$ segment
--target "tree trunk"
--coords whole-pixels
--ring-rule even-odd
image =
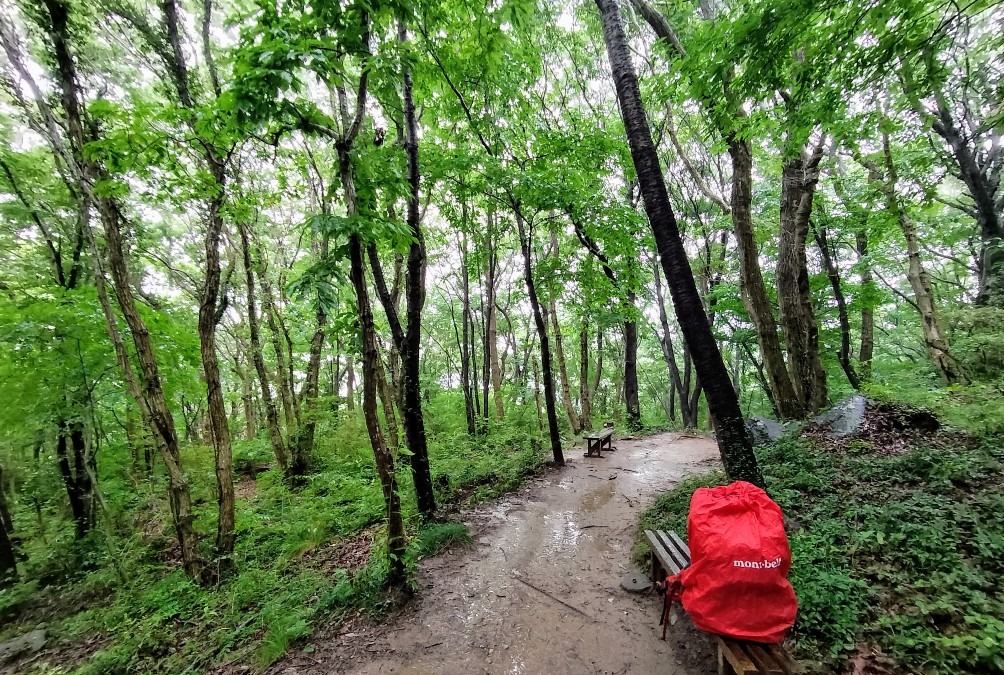
[[[262,400],[264,405],[269,438],[280,470],[285,472],[287,465],[286,451],[280,428],[277,407],[272,395],[268,374],[265,365],[262,350],[259,321],[257,313],[254,272],[247,226],[244,222],[239,222],[238,227],[240,236],[247,292],[248,317],[251,346],[251,354],[259,385]]]
[[[288,437],[291,437],[297,427],[298,422],[294,414],[292,384],[289,379],[285,348],[282,342],[282,335],[277,319],[277,311],[271,287],[267,275],[264,254],[260,247],[256,247],[257,259],[255,268],[257,276],[261,284],[263,311],[269,330],[271,342],[276,359],[276,373],[277,387],[283,410],[283,418],[285,422]]]
[[[555,354],[558,364],[561,398],[569,423],[572,436],[578,435],[581,431],[581,423],[572,403],[571,392],[563,346],[563,339],[558,318],[556,301],[552,298],[550,304],[550,312],[554,338]]]
[[[916,229],[899,200],[897,189],[898,175],[891,151],[888,132],[883,132],[883,153],[885,164],[885,180],[882,186],[888,211],[896,218],[906,242],[909,263],[907,275],[914,295],[913,304],[920,314],[922,332],[929,355],[946,385],[968,382],[968,377],[963,368],[950,353],[948,340],[943,331],[927,273],[922,263],[919,240]],[[877,178],[873,170],[871,178]]]
[[[542,408],[539,365],[537,358],[533,356],[532,363],[534,382],[534,395],[536,416],[538,423],[538,428],[542,433],[544,430],[544,424],[542,412]]]
[[[544,398],[551,449],[554,462],[559,465],[564,465],[564,460],[561,439],[557,419],[553,375],[545,309],[541,305],[533,277],[532,252],[532,224],[525,222],[519,202],[514,202],[512,206],[516,219],[524,265],[524,278],[540,343],[541,364]]]
[[[989,159],[981,165],[970,142],[956,126],[949,104],[940,90],[935,90],[934,95],[937,105],[937,117],[932,127],[950,146],[959,169],[959,174],[974,202],[976,219],[980,230],[981,246],[979,258],[979,280],[977,303],[1004,307],[1004,218],[1001,213],[1004,208],[1004,198],[997,196],[1002,184],[1000,158],[999,154],[996,162]],[[1001,145],[998,134],[997,146]],[[998,154],[999,148],[993,148]]]
[[[860,283],[865,299],[861,307],[861,329],[858,361],[861,382],[871,382],[874,345],[874,311],[871,305],[871,292],[873,284],[873,277],[868,256],[868,233],[860,228],[855,234],[857,258],[859,266],[861,266]]]
[[[381,484],[387,511],[388,535],[388,558],[389,570],[387,582],[390,587],[400,587],[405,581],[405,535],[394,465],[394,457],[385,444],[377,412],[377,392],[380,364],[373,317],[366,285],[362,247],[357,235],[352,235],[349,240],[349,249],[352,283],[355,290],[359,320],[362,350],[363,384],[363,413]]]
[[[704,386],[711,416],[715,419],[719,447],[727,474],[733,479],[742,479],[762,486],[764,481],[756,460],[735,392],[732,387],[697,288],[668,195],[658,155],[653,143],[626,39],[621,25],[617,0],[596,0],[621,112],[645,207],[683,334],[693,355],[698,375]]]
[[[6,479],[2,465],[0,465],[0,590],[13,584],[17,576],[17,552],[12,537],[14,530],[6,495]]]
[[[319,376],[322,351],[325,339],[326,314],[318,299],[319,304],[316,314],[316,328],[311,340],[307,372],[300,394],[302,415],[300,416],[301,422],[295,441],[292,445],[289,469],[288,473],[291,477],[300,478],[306,475],[310,468],[316,431],[317,417],[316,403],[319,391]],[[321,260],[327,256],[327,237],[321,245]]]
[[[496,297],[496,293],[498,258],[495,248],[494,233],[494,212],[488,211],[487,259],[486,266],[487,358],[489,363],[493,394],[496,420],[501,421],[505,418],[504,403],[502,389],[502,370],[500,366],[497,343],[498,339]]]
[[[759,251],[756,242],[751,210],[752,198],[752,157],[750,142],[731,135],[728,140],[733,173],[731,200],[732,219],[739,257],[740,269],[740,283],[744,305],[755,327],[765,370],[781,419],[800,419],[806,415],[806,408],[797,394],[782,353],[776,323],[759,265]]]
[[[198,537],[192,525],[194,519],[187,482],[182,471],[174,422],[162,388],[156,356],[150,334],[131,294],[132,286],[127,264],[121,225],[124,219],[118,203],[112,195],[95,193],[90,186],[107,181],[107,174],[102,167],[83,153],[84,144],[96,138],[86,136],[84,129],[92,127],[83,123],[80,102],[82,98],[77,80],[75,64],[69,48],[68,7],[57,0],[46,0],[45,5],[49,17],[50,37],[56,64],[67,131],[72,151],[72,157],[66,157],[80,185],[97,208],[104,230],[107,255],[117,300],[132,337],[142,380],[142,404],[147,412],[151,430],[163,453],[169,477],[169,491],[172,514],[182,553],[183,565],[189,577],[195,580],[202,580],[202,560],[199,552]],[[48,139],[57,158],[62,155],[62,147],[57,137]]]
[[[61,420],[58,425],[56,454],[59,471],[66,490],[75,527],[75,534],[78,539],[83,538],[93,528],[93,487],[85,467],[86,457],[86,444],[83,425],[79,420],[69,421]]]
[[[670,374],[671,392],[670,400],[671,408],[670,414],[675,422],[675,403],[678,396],[680,403],[680,409],[684,428],[696,428],[697,420],[688,404],[689,396],[689,371],[686,384],[681,375],[670,330],[661,278],[661,272],[657,261],[653,261],[653,275],[656,293],[656,302],[659,312],[662,334],[658,336],[662,350]]]
[[[407,259],[407,274],[405,282],[406,320],[403,331],[397,313],[397,297],[381,289],[381,279],[374,274],[381,300],[388,317],[395,345],[402,363],[400,394],[402,420],[411,457],[411,468],[419,513],[427,520],[435,514],[436,504],[432,482],[424,420],[420,379],[421,351],[421,320],[426,294],[425,286],[427,259],[425,240],[420,221],[420,179],[416,112],[413,97],[412,73],[409,67],[404,67],[402,91],[404,120],[403,139],[406,152],[409,190],[406,214],[406,220],[412,236]],[[408,39],[404,21],[398,23],[398,40],[403,43]]]
[[[827,399],[825,371],[821,364],[818,347],[818,328],[812,306],[806,260],[806,244],[813,199],[818,179],[818,163],[822,155],[822,141],[811,156],[801,155],[786,162],[783,167],[780,212],[780,229],[777,278],[780,319],[788,352],[789,372],[793,374],[795,390],[806,413],[815,413],[825,405]]]
[[[624,371],[624,394],[628,428],[635,431],[642,429],[641,424],[637,362],[638,341],[637,330],[637,324],[635,320],[625,320],[624,325],[625,352]],[[636,299],[634,291],[627,291],[626,300],[626,305],[633,309],[635,305]]]
[[[589,379],[589,355],[588,326],[587,317],[583,315],[579,333],[580,359],[580,371],[579,384],[581,408],[580,421],[583,430],[593,429],[592,414],[592,398]]]
[[[835,260],[835,249],[832,253],[826,230],[824,225],[819,224],[814,227],[814,233],[831,286],[837,307],[840,328],[841,342],[838,354],[838,360],[847,377],[850,384],[856,390],[860,390],[861,384],[850,358],[851,331],[845,297],[842,290],[839,269]]]
[[[468,434],[473,437],[476,433],[476,417],[471,380],[470,320],[469,269],[467,263],[468,256],[466,235],[462,235],[461,242],[461,286],[462,292],[461,299],[462,303],[461,312],[462,326],[461,347],[461,371],[462,387],[465,398],[465,408]],[[466,201],[463,205],[464,217],[466,223]]]
[[[347,354],[347,361],[346,388],[347,393],[346,398],[347,408],[349,411],[353,411],[355,407],[355,379],[354,354]]]

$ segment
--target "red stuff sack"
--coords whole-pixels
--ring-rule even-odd
[[[692,563],[679,576],[683,586],[682,604],[698,628],[707,632],[761,643],[779,643],[794,622],[797,610],[795,593],[787,578],[791,563],[791,554],[785,531],[781,509],[761,488],[747,482],[738,481],[727,486],[697,489],[693,495],[688,520],[688,537]]]

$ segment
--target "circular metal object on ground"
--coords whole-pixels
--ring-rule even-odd
[[[622,577],[621,585],[626,591],[639,593],[647,591],[651,589],[652,583],[644,572],[638,570],[634,570]]]

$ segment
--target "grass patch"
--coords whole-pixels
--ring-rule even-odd
[[[383,589],[387,573],[383,497],[361,416],[345,416],[331,427],[321,427],[313,471],[302,486],[292,490],[275,470],[258,471],[269,462],[270,448],[263,439],[235,442],[235,463],[246,470],[242,482],[256,478],[237,504],[237,574],[211,590],[190,583],[183,574],[166,510],[162,475],[140,494],[129,483],[109,497],[129,504],[111,525],[111,547],[101,531],[78,543],[61,531],[33,539],[24,568],[32,581],[0,590],[0,641],[41,626],[50,634],[50,646],[60,647],[49,662],[38,661],[25,669],[28,674],[201,673],[227,660],[265,670],[294,644],[307,638],[320,622],[329,623],[359,609],[378,619],[392,602]],[[542,469],[549,459],[536,432],[499,424],[474,438],[447,430],[430,439],[430,459],[436,477],[439,503],[456,505],[489,499],[511,490]],[[443,522],[421,528],[414,499],[410,467],[401,460],[397,468],[403,510],[410,533],[408,564],[472,540],[464,524]],[[183,458],[199,516],[196,525],[207,548],[215,530],[213,453],[205,448],[189,447]],[[30,514],[24,513],[16,521],[30,523]],[[365,531],[373,531],[372,549]]]
[[[834,451],[805,440],[786,441],[757,451],[772,496],[802,527],[789,535],[794,560],[790,576],[801,606],[793,633],[799,657],[819,662],[823,668],[837,668],[861,643],[877,646],[902,668],[923,673],[1004,673],[1004,541],[1004,496],[999,489],[1004,472],[1004,447],[999,434],[990,434],[975,442],[936,448],[920,446],[895,456],[877,454],[867,441],[850,441]],[[685,530],[690,497],[696,487],[725,483],[722,473],[690,479],[662,496],[641,518],[641,528]]]

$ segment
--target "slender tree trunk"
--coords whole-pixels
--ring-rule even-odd
[[[389,572],[387,582],[390,587],[400,587],[405,581],[405,535],[393,457],[384,440],[377,412],[377,393],[380,364],[373,317],[366,284],[362,247],[358,236],[352,235],[349,241],[349,249],[352,283],[355,290],[362,346],[363,388],[363,413],[381,484],[387,511]],[[342,170],[350,170],[346,165]]]
[[[950,353],[948,341],[941,325],[938,309],[932,293],[929,277],[921,259],[921,249],[916,229],[899,200],[897,189],[898,175],[892,155],[888,133],[883,132],[883,153],[885,164],[885,181],[883,185],[887,209],[896,218],[906,242],[909,263],[907,275],[914,295],[914,306],[921,315],[922,334],[929,354],[945,384],[965,383],[969,379],[963,368]],[[873,178],[877,178],[873,170]]]
[[[539,428],[542,433],[545,429],[543,418],[542,408],[539,365],[537,358],[533,356],[532,361],[534,380],[534,390],[535,410]]]
[[[422,404],[420,377],[421,335],[421,320],[426,294],[425,286],[427,258],[424,235],[421,227],[419,207],[420,193],[420,178],[416,115],[411,70],[406,67],[403,73],[403,86],[404,120],[403,139],[407,157],[409,191],[406,218],[412,237],[407,260],[407,274],[405,282],[406,320],[403,330],[397,312],[397,296],[395,292],[387,293],[378,261],[374,266],[374,276],[380,298],[388,317],[396,349],[400,356],[402,367],[400,390],[402,417],[408,447],[411,453],[411,468],[419,512],[426,520],[435,514],[436,504],[432,482]],[[404,21],[398,23],[398,40],[403,43],[408,39]],[[372,259],[374,252],[372,248],[370,254]]]
[[[254,271],[255,267],[252,262],[250,242],[245,222],[239,222],[238,227],[240,236],[247,293],[248,317],[251,346],[251,356],[258,379],[261,397],[264,405],[269,438],[280,470],[285,471],[287,466],[286,451],[280,428],[277,407],[272,395],[268,374],[265,365],[262,350],[259,321],[257,313]]]
[[[346,391],[347,391],[346,401],[348,410],[353,411],[355,407],[355,377],[354,356],[348,353],[347,358]]]
[[[683,333],[693,355],[698,375],[704,386],[710,412],[715,421],[719,446],[727,474],[734,479],[743,479],[762,486],[764,481],[756,460],[735,392],[732,387],[697,288],[669,199],[658,155],[654,146],[627,43],[622,27],[616,0],[596,0],[623,121],[647,214]]]
[[[633,430],[639,430],[642,426],[641,421],[637,364],[638,341],[637,330],[637,322],[633,319],[624,321],[625,354],[624,377],[624,393],[628,427]],[[634,308],[636,301],[635,291],[627,291],[626,300],[627,307]]]
[[[464,392],[468,434],[473,437],[476,433],[476,416],[471,379],[470,321],[469,269],[467,263],[468,256],[466,235],[462,235],[461,244],[461,282],[462,294],[461,298],[462,304],[461,370],[462,388]],[[464,214],[464,220],[466,223],[466,201],[463,206]]]
[[[592,398],[589,379],[589,349],[588,320],[584,314],[581,322],[579,335],[580,359],[580,370],[579,385],[581,405],[581,413],[580,418],[582,429],[588,430],[593,428],[592,415]]]
[[[558,318],[556,301],[552,297],[550,305],[550,314],[552,319],[555,353],[558,364],[561,398],[569,423],[572,435],[578,435],[581,431],[581,423],[573,405],[563,345],[563,339]]]
[[[182,471],[174,422],[162,388],[156,356],[150,334],[131,294],[132,285],[127,265],[121,225],[124,220],[119,204],[112,195],[95,193],[89,186],[106,181],[107,175],[102,167],[83,153],[83,146],[92,138],[85,135],[81,110],[82,97],[77,80],[75,64],[69,48],[68,7],[57,0],[46,0],[45,5],[49,16],[50,36],[59,78],[63,110],[72,154],[64,157],[87,196],[97,208],[103,226],[109,266],[118,303],[131,334],[142,379],[141,398],[153,433],[163,453],[169,477],[170,502],[177,536],[181,547],[183,564],[188,576],[194,580],[202,580],[202,564],[197,535],[192,525],[194,519],[187,482]],[[57,158],[63,155],[63,148],[57,136],[48,139]],[[110,333],[118,329],[109,324]]]
[[[67,493],[75,528],[76,538],[83,538],[93,528],[93,487],[85,467],[86,457],[86,444],[83,424],[78,420],[72,421],[60,420],[58,427],[56,454],[59,471]]]
[[[653,275],[656,293],[656,302],[659,312],[662,334],[658,336],[669,372],[671,387],[671,416],[675,422],[675,399],[679,397],[682,418],[683,428],[696,428],[697,421],[688,405],[689,395],[689,367],[686,382],[681,377],[679,365],[677,360],[669,323],[668,314],[665,307],[665,299],[659,266],[657,262],[653,261]]]
[[[546,309],[542,308],[533,277],[532,252],[531,248],[532,238],[532,229],[525,220],[518,202],[512,204],[517,224],[524,264],[524,278],[540,342],[541,365],[545,406],[551,449],[554,462],[559,465],[564,465],[563,451],[557,418],[554,390],[554,381],[547,328]]]
[[[17,551],[12,538],[14,531],[13,522],[11,517],[6,495],[6,479],[2,465],[0,465],[0,590],[13,584],[17,576]]]
[[[277,319],[277,311],[270,283],[266,275],[266,267],[264,263],[264,255],[260,247],[256,247],[257,259],[255,268],[257,276],[261,284],[263,311],[269,330],[271,342],[276,359],[276,374],[277,386],[287,432],[287,436],[291,437],[298,423],[294,414],[292,384],[288,377],[288,370],[286,360],[286,351],[282,342],[282,335]]]
[[[858,263],[861,267],[860,282],[865,299],[861,307],[861,332],[858,361],[861,381],[867,382],[871,381],[874,344],[874,311],[871,305],[871,291],[874,283],[870,263],[868,259],[868,233],[860,228],[855,234]]]
[[[975,215],[980,231],[981,246],[979,258],[979,282],[977,298],[977,304],[991,304],[1004,307],[1004,215],[1004,197],[998,196],[1001,189],[1001,163],[1000,138],[998,134],[996,146],[990,150],[996,153],[996,161],[988,159],[981,164],[972,146],[973,141],[966,138],[956,125],[948,102],[941,90],[935,90],[934,95],[937,105],[937,115],[932,127],[951,147],[962,181],[966,186],[975,206]]]
[[[292,445],[289,469],[289,475],[298,478],[304,476],[310,468],[316,431],[317,417],[316,407],[319,390],[319,375],[322,351],[325,340],[326,313],[320,303],[315,315],[316,327],[310,345],[307,373],[301,391],[301,424],[295,441]],[[327,256],[327,238],[321,245],[321,259]]]
[[[486,266],[487,358],[489,363],[493,394],[496,420],[501,421],[505,418],[504,403],[502,389],[502,370],[499,363],[496,294],[498,258],[495,248],[494,233],[495,225],[493,211],[488,211],[487,261]]]
[[[840,272],[835,259],[835,251],[831,251],[826,229],[824,225],[815,225],[814,233],[833,292],[837,307],[841,338],[840,348],[838,352],[838,360],[847,377],[850,384],[856,390],[860,390],[861,384],[850,358],[851,330],[846,302],[841,285]]]

